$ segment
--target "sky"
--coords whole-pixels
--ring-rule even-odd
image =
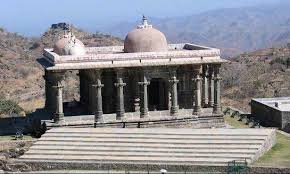
[[[275,3],[282,0],[1,0],[0,11],[0,27],[12,32],[16,32],[28,36],[39,36],[49,28],[52,23],[64,22],[71,23],[82,29],[93,32],[98,31],[98,28],[109,26],[122,22],[129,21],[136,21],[140,19],[143,14],[157,18],[164,18],[196,14],[215,9],[226,8],[233,8],[245,6],[253,6],[262,4]],[[283,0],[284,1],[290,1],[290,0]]]

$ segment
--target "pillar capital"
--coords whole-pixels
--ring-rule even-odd
[[[116,83],[114,83],[115,87],[122,87],[126,86],[126,83],[120,82]]]
[[[138,85],[142,86],[146,85],[146,86],[150,85],[150,84],[149,80],[148,82],[138,82]]]
[[[202,65],[194,65],[193,68],[194,73],[197,74],[201,74],[202,70]]]
[[[92,86],[96,88],[103,88],[105,86],[102,84],[93,84]]]
[[[178,81],[176,77],[173,77],[168,81],[173,84],[179,83],[179,79]]]

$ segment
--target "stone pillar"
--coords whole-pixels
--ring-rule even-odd
[[[125,85],[126,87],[126,83],[123,82],[123,71],[122,69],[118,69],[116,73],[117,77],[117,83],[116,81],[115,85],[117,88],[117,97],[116,118],[117,120],[121,120],[124,116],[125,112],[124,105],[124,96],[123,89]]]
[[[201,86],[201,79],[200,75],[201,71],[201,65],[198,65],[194,67],[194,76],[193,81],[194,85],[193,83],[194,89],[194,104],[193,115],[199,115],[201,111],[201,88],[200,90]]]
[[[85,86],[85,80],[84,82],[85,78],[84,80],[85,76],[84,78],[84,73],[83,71],[85,70],[79,70],[79,74],[78,72],[79,78],[79,88],[80,98],[80,102],[81,104],[85,104],[85,98],[86,96],[84,94],[85,88],[84,84]]]
[[[134,97],[133,95],[134,101],[133,100],[134,107],[133,105],[134,112],[140,112],[140,92],[141,94],[139,87],[139,77],[140,79],[139,74],[140,76],[139,71],[140,70],[135,70],[133,76],[133,82],[137,82],[135,83],[133,83],[134,93]],[[137,74],[139,75],[136,75]]]
[[[179,81],[179,79],[178,81],[176,75],[176,71],[175,69],[171,69],[170,72],[170,76],[171,76],[169,81],[171,84],[171,102],[170,113],[172,116],[176,116],[178,113],[179,108],[178,103],[178,96],[177,85]]]
[[[207,107],[208,105],[208,89],[207,74],[207,65],[203,65],[202,68],[202,105],[203,107]]]
[[[221,111],[221,103],[220,88],[220,84],[221,78],[219,73],[220,69],[220,65],[215,65],[214,68],[214,100],[213,113],[215,114],[219,114],[223,113]]]
[[[63,121],[64,121],[63,104],[63,81],[64,73],[62,72],[54,72],[53,75],[53,87],[55,91],[55,100],[54,100],[56,104],[54,115],[54,122],[57,123]]]
[[[102,103],[102,87],[104,86],[101,82],[101,71],[98,70],[94,73],[95,77],[95,84],[93,84],[94,89],[95,87],[96,101],[95,99],[96,103],[96,106],[94,114],[95,116],[95,122],[99,122],[101,119],[103,114]]]
[[[209,98],[208,105],[209,107],[213,107],[214,99],[214,82],[213,78],[214,80],[213,75],[213,66],[211,66],[213,65],[209,66],[208,73],[208,100]]]
[[[52,108],[52,103],[53,101],[51,99],[52,93],[52,89],[51,82],[49,76],[49,72],[47,71],[45,71],[45,75],[43,77],[45,81],[45,109],[49,110],[49,112]]]
[[[140,91],[141,103],[140,114],[140,118],[144,118],[148,116],[149,115],[148,108],[148,85],[150,85],[150,83],[148,79],[148,76],[146,72],[143,72],[141,79],[141,82],[138,82],[139,86],[140,84]]]

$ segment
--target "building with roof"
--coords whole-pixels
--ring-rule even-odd
[[[45,71],[45,91],[46,95],[45,108],[53,117],[54,122],[61,125],[67,121],[65,115],[63,107],[63,89],[66,87],[64,83],[64,74],[68,71],[78,71],[79,81],[80,106],[86,111],[87,115],[93,115],[95,124],[114,122],[147,121],[153,120],[158,121],[167,120],[174,120],[195,119],[195,121],[206,120],[206,127],[220,127],[224,124],[216,124],[219,120],[223,120],[221,109],[220,90],[220,66],[227,61],[220,58],[220,50],[218,49],[188,43],[172,44],[168,44],[165,35],[148,23],[146,17],[143,17],[142,24],[127,34],[123,46],[91,47],[85,47],[83,43],[75,37],[71,31],[67,31],[61,39],[55,43],[54,48],[44,49],[44,53],[40,62]],[[198,125],[195,127],[204,127]]]
[[[276,127],[280,129],[285,131],[290,132],[290,97],[281,97],[279,98],[255,98],[251,100],[251,113],[254,118],[260,121],[261,125],[269,127]]]

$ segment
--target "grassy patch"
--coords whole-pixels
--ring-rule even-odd
[[[277,133],[277,142],[275,146],[258,160],[258,161],[254,163],[255,165],[264,166],[275,166],[290,167],[290,137],[288,137],[279,133]]]
[[[226,115],[225,117],[224,115],[225,122],[231,126],[235,128],[249,128],[249,126],[244,123],[240,121],[238,121],[238,118],[233,118],[228,115]]]
[[[259,160],[254,163],[254,165],[259,166],[273,166],[286,167],[290,167],[290,137],[285,136],[278,132],[277,133],[276,135],[277,141],[274,147],[260,158],[259,159]],[[236,128],[249,128],[248,125],[247,125],[240,121],[239,122],[237,118],[233,118],[228,115],[227,114],[224,118],[226,123]]]

